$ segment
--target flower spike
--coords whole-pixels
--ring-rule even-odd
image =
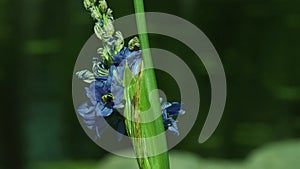
[[[128,47],[124,47],[124,39],[122,33],[114,29],[112,10],[107,5],[106,0],[84,0],[84,7],[90,12],[92,17],[96,22],[94,27],[94,31],[96,35],[102,43],[102,47],[97,50],[97,52],[100,56],[94,57],[92,63],[92,71],[86,70],[77,71],[76,76],[80,79],[89,84],[89,86],[85,88],[86,95],[89,100],[78,107],[77,111],[79,115],[88,129],[95,132],[96,139],[101,137],[107,123],[112,127],[118,131],[118,138],[120,139],[122,135],[127,135],[127,131],[125,125],[125,120],[124,116],[126,105],[124,98],[127,97],[124,93],[128,90],[125,84],[129,83],[131,88],[130,92],[135,91],[135,85],[141,72],[143,61],[140,41],[138,37],[132,38],[128,43]],[[177,116],[184,114],[181,103],[175,102],[163,102],[161,105],[161,114],[165,130],[169,131],[175,135],[179,135],[179,131],[177,125]],[[128,75],[131,75],[134,82],[128,81]],[[134,92],[129,94],[133,96]]]

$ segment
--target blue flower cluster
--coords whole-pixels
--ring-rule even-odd
[[[140,67],[142,59],[140,50],[129,50],[129,48],[124,47],[119,53],[114,56],[113,63],[110,67],[105,70],[109,73],[106,75],[100,76],[96,73],[100,70],[95,69],[91,72],[87,73],[87,69],[76,73],[78,77],[84,80],[88,79],[88,75],[92,73],[95,76],[89,86],[90,87],[85,87],[86,95],[90,100],[79,106],[77,110],[79,114],[82,118],[87,128],[95,132],[97,137],[100,138],[103,131],[107,126],[109,124],[119,132],[118,136],[120,140],[122,135],[127,135],[125,127],[125,119],[121,113],[124,106],[124,102],[123,98],[124,94],[123,77],[126,64],[128,65],[133,74],[133,75],[137,76],[140,71]],[[180,115],[184,114],[184,110],[182,108],[182,104],[177,102],[164,102],[161,104],[162,116],[164,120],[164,125],[165,129],[171,132],[176,135],[179,135],[179,133],[176,122],[176,118]],[[103,65],[103,62],[98,62],[96,58],[94,65]],[[100,67],[102,66],[95,66]]]
[[[105,0],[84,0],[85,8],[90,11],[92,17],[97,21],[94,28],[95,33],[100,40],[102,41],[103,47],[98,49],[99,56],[94,58],[93,62],[92,71],[87,70],[83,70],[76,73],[77,77],[90,84],[89,87],[85,87],[86,96],[90,99],[78,107],[77,111],[87,128],[95,133],[95,139],[100,138],[105,128],[109,125],[117,131],[119,140],[121,139],[123,135],[127,135],[125,123],[125,118],[122,114],[124,107],[124,92],[123,79],[125,67],[128,66],[133,75],[137,77],[141,69],[142,58],[139,41],[136,37],[130,40],[128,44],[128,48],[124,46],[124,40],[122,34],[118,31],[114,32],[112,10],[108,8]],[[184,114],[181,103],[176,102],[165,102],[161,104],[162,115],[165,129],[179,136],[179,133],[176,121],[178,116]]]

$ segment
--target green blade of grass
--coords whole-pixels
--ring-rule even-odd
[[[149,44],[146,26],[146,21],[145,17],[143,0],[134,0],[138,32],[141,45],[143,62],[142,66],[143,68],[137,79],[134,79],[128,67],[124,70],[124,93],[126,104],[124,113],[127,118],[126,122],[126,126],[129,136],[133,138],[132,141],[135,152],[138,158],[137,159],[140,169],[170,169],[169,165],[168,152],[157,154],[154,152],[162,152],[159,150],[167,150],[167,144],[165,136],[158,139],[147,139],[158,135],[164,132],[163,120],[161,116],[161,109],[157,87],[156,79],[153,67],[151,55],[149,48]]]

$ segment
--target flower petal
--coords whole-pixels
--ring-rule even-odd
[[[95,77],[93,73],[88,70],[82,70],[77,72],[76,71],[76,75],[80,80],[81,78],[84,82],[88,83],[92,83],[91,82],[95,81]]]
[[[84,103],[78,107],[77,112],[78,112],[80,116],[85,117],[86,115],[87,114],[92,112],[95,108],[95,107],[89,105],[88,102],[86,102]]]
[[[112,108],[108,107],[106,107],[103,103],[99,102],[96,107],[96,116],[106,117],[110,115],[113,111]]]
[[[179,133],[176,121],[174,119],[172,122],[172,125],[168,127],[168,131],[169,131],[177,136],[179,136]]]

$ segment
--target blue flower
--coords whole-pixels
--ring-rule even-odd
[[[90,86],[85,88],[87,97],[91,100],[90,101],[96,112],[97,116],[101,116],[104,117],[108,116],[112,113],[113,109],[113,103],[111,102],[107,102],[103,101],[102,96],[106,94],[107,94],[108,90],[104,89],[107,88],[105,82],[104,82],[100,80],[98,81],[97,79],[97,81],[90,84]]]
[[[77,110],[79,115],[81,116],[86,127],[90,130],[95,132],[96,134],[96,135],[95,139],[100,138],[102,134],[103,133],[105,128],[107,127],[107,123],[106,123],[104,118],[102,117],[97,116],[96,109],[95,111],[96,107],[95,106],[90,104],[89,102],[86,102],[79,106]]]
[[[77,110],[78,114],[81,116],[86,127],[90,130],[95,132],[96,134],[96,138],[100,138],[104,130],[107,126],[107,122],[105,120],[106,117],[112,116],[113,112],[113,102],[109,101],[105,102],[102,97],[110,92],[111,78],[110,76],[97,76],[95,81],[91,83],[89,87],[85,87],[86,95],[89,99],[90,100],[86,102],[79,106]],[[124,131],[120,129],[121,133],[122,132]],[[122,124],[119,125],[122,126]]]
[[[164,102],[161,106],[162,111],[162,115],[164,124],[165,130],[167,130],[176,135],[179,136],[179,130],[178,132],[177,122],[176,120],[179,115],[181,115],[185,114],[185,111],[182,109],[183,105],[183,104],[176,102],[168,103],[170,102]]]

